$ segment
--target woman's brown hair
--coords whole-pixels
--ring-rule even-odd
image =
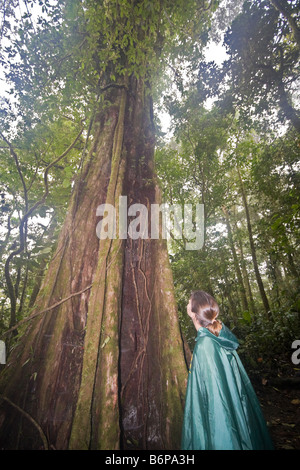
[[[196,318],[201,326],[206,327],[210,332],[216,336],[218,336],[220,331],[222,327],[222,324],[217,318],[219,314],[219,307],[215,299],[209,294],[203,291],[200,290],[192,292],[191,297],[191,309],[195,314]]]

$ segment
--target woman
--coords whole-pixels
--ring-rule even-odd
[[[197,330],[196,344],[193,353],[188,380],[182,437],[182,450],[244,450],[273,449],[272,442],[255,393],[245,370],[237,354],[238,341],[228,328],[218,320],[219,308],[214,298],[202,291],[196,291],[192,293],[187,308],[187,313],[191,318]]]

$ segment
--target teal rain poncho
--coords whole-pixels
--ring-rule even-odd
[[[195,347],[193,353],[188,379],[182,438],[182,450],[251,450],[274,449],[257,397],[246,372],[237,353],[238,341],[232,332],[223,324],[219,336],[215,336],[206,328],[200,327],[197,334]]]

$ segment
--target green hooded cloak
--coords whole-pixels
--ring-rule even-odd
[[[246,372],[236,351],[239,344],[237,339],[234,335],[223,323],[218,337],[214,335],[206,328],[200,327],[198,331],[189,372],[182,435],[182,450],[251,450],[274,449],[257,397]]]

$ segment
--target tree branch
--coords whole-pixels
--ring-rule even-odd
[[[24,227],[27,221],[30,216],[37,208],[39,206],[44,203],[49,193],[48,180],[48,174],[51,168],[67,155],[70,151],[75,145],[83,132],[83,128],[82,128],[71,145],[56,159],[51,163],[47,167],[44,174],[44,179],[45,191],[41,199],[34,204],[23,216],[20,223],[19,228],[19,234],[20,244],[19,248],[10,253],[5,263],[5,274],[6,282],[11,303],[11,312],[10,327],[14,327],[16,320],[16,298],[12,281],[10,273],[10,263],[13,258],[17,255],[23,252],[25,244]],[[8,143],[6,139],[4,140]]]
[[[18,157],[12,145],[11,144],[2,133],[1,131],[0,134],[2,138],[8,146],[13,157],[15,161],[18,173],[20,177],[23,187],[25,203],[26,208],[27,206],[27,189],[26,185],[21,168],[19,162]]]
[[[57,307],[68,300],[75,296],[79,295],[90,289],[92,286],[92,284],[91,284],[80,291],[70,294],[69,296],[59,301],[43,310],[36,312],[24,319],[19,322],[4,333],[3,333],[2,337],[6,336],[8,334],[16,329],[20,326],[26,323],[31,320],[37,316],[47,312]]]
[[[45,451],[49,449],[48,441],[42,429],[38,423],[26,412],[21,408],[10,400],[10,399],[3,395],[0,395],[0,399],[4,400],[10,404],[10,405],[16,409],[30,421],[37,429],[42,440]]]
[[[112,83],[114,82],[108,84],[103,87],[99,88],[99,90],[101,93],[105,91],[110,88],[115,88],[122,89],[127,87],[123,84]]]
[[[300,48],[300,31],[294,18],[281,3],[279,0],[269,0],[273,7],[279,11],[284,17],[287,21],[289,25],[295,40],[297,44],[298,48]]]

